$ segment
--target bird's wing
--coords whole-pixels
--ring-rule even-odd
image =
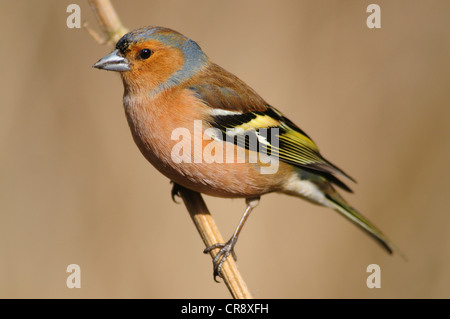
[[[310,137],[275,108],[269,105],[253,90],[238,78],[224,70],[220,69],[211,76],[204,77],[209,81],[201,81],[202,84],[193,84],[188,87],[195,95],[211,108],[210,124],[214,127],[220,129],[223,134],[223,139],[229,142],[232,141],[237,145],[248,149],[252,149],[249,136],[255,134],[259,143],[257,143],[258,151],[264,151],[271,155],[278,156],[280,160],[313,172],[323,176],[335,184],[346,190],[351,192],[350,188],[332,174],[338,174],[355,181],[340,169],[328,161],[321,155],[317,146]]]

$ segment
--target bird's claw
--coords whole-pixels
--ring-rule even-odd
[[[180,197],[181,199],[180,190],[183,188],[180,185],[172,181],[170,182],[173,184],[171,192],[171,196],[173,201],[174,202],[178,204],[181,202],[177,201],[176,197]]]
[[[215,278],[219,277],[223,277],[221,272],[223,264],[230,254],[236,262],[237,257],[234,251],[234,247],[237,241],[232,237],[228,242],[224,243],[217,243],[213,245],[206,248],[203,252],[206,254],[217,248],[221,248],[220,249],[213,259],[213,274],[215,282],[220,282]]]

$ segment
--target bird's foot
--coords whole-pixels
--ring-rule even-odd
[[[216,276],[223,277],[221,272],[223,264],[227,258],[231,254],[236,262],[237,257],[234,251],[234,247],[237,241],[237,237],[233,237],[225,243],[217,243],[213,245],[206,248],[203,252],[206,254],[217,248],[221,248],[216,255],[213,260],[213,274],[215,282],[220,282],[216,278],[218,277]]]

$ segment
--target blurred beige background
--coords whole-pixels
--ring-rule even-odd
[[[239,76],[307,132],[317,142],[324,155],[359,181],[345,197],[384,231],[406,253],[408,260],[388,255],[368,237],[336,213],[284,195],[267,194],[249,220],[236,247],[239,268],[256,298],[450,298],[449,132],[450,80],[450,1],[252,1],[248,0],[212,1],[114,1],[123,23],[131,29],[150,24],[171,27],[198,41],[212,60]],[[0,183],[0,298],[229,298],[226,287],[213,281],[211,257],[202,254],[203,245],[184,206],[171,202],[169,181],[144,160],[132,140],[122,109],[123,86],[117,74],[92,69],[92,64],[111,50],[96,43],[84,30],[66,28],[66,6],[71,3],[81,4],[82,18],[97,30],[97,24],[86,1],[0,1],[1,32]],[[225,238],[230,237],[245,207],[244,200],[205,198]],[[371,30],[366,27],[366,7],[373,2],[381,6],[382,29]],[[381,266],[381,289],[366,288],[366,267],[373,262]],[[66,266],[75,263],[81,266],[81,289],[66,288]]]

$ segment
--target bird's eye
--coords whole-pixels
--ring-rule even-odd
[[[152,54],[153,52],[149,49],[142,49],[139,53],[139,57],[144,60],[149,58]]]

